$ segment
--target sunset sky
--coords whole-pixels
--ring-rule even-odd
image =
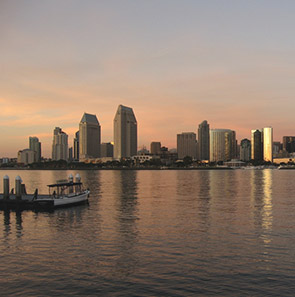
[[[44,157],[50,157],[53,129],[59,125],[69,136],[69,146],[72,146],[73,135],[84,112],[96,114],[102,128],[102,142],[113,141],[113,121],[118,105],[122,104],[133,108],[138,122],[139,147],[149,146],[151,141],[160,141],[169,148],[176,147],[176,134],[183,132],[196,132],[199,123],[206,119],[212,128],[224,128],[236,130],[238,139],[250,138],[250,129],[272,126],[274,130],[274,140],[281,140],[283,135],[295,135],[295,40],[294,36],[295,22],[295,0],[289,0],[144,0],[43,0],[0,0],[0,156],[16,157],[19,149],[28,148],[28,136],[37,136],[41,140]]]

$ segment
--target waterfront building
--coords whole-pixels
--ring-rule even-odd
[[[261,129],[257,129],[255,130],[251,130],[251,159],[258,161],[262,161],[263,159],[263,130]]]
[[[139,163],[140,164],[147,162],[145,161],[150,161],[154,159],[154,158],[158,158],[160,157],[155,157],[150,155],[144,154],[137,154],[139,155],[135,155],[130,158],[137,164]]]
[[[17,163],[23,164],[26,165],[31,164],[35,162],[36,162],[37,154],[34,150],[29,149],[26,149],[18,151]]]
[[[125,158],[129,158],[137,154],[137,122],[132,108],[121,105],[119,105],[114,119],[114,158],[118,159]]]
[[[295,152],[295,136],[283,136],[283,150],[288,151],[286,152],[291,153]]]
[[[263,128],[263,157],[264,161],[271,162],[273,161],[273,128],[271,127],[265,127],[267,128]]]
[[[213,162],[224,161],[228,161],[235,158],[236,154],[236,135],[235,131],[228,129],[211,129],[210,132],[210,161]]]
[[[151,142],[150,149],[151,155],[160,155],[161,153],[161,142]]]
[[[273,157],[278,157],[280,153],[281,151],[282,153],[282,143],[280,142],[273,142]]]
[[[40,143],[38,138],[36,137],[29,137],[29,149],[35,152],[36,152],[36,162],[40,162],[41,160],[41,143]]]
[[[67,160],[68,158],[68,136],[65,132],[64,133],[60,127],[56,127],[54,130],[53,135],[52,154],[52,160]]]
[[[101,127],[97,118],[96,115],[85,113],[84,114],[79,124],[79,160],[91,159],[92,158],[100,158],[101,133]]]
[[[210,127],[207,121],[203,121],[199,126],[198,131],[198,151],[199,159],[202,160],[209,160],[210,152]]]
[[[74,156],[74,160],[78,161],[79,159],[79,132],[78,130],[75,134],[75,137],[73,141]]]
[[[243,161],[250,161],[251,157],[251,141],[247,139],[243,139],[242,141],[241,139],[240,150],[240,160]]]
[[[190,158],[196,159],[197,155],[197,147],[196,134],[193,132],[184,132],[180,134],[177,134],[177,147],[178,159],[182,159],[187,156],[192,157]]]
[[[113,144],[109,142],[110,143],[102,143],[101,146],[101,158],[112,157],[113,157]]]

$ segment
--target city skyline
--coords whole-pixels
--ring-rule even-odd
[[[212,129],[221,128],[231,129],[237,132],[237,139],[250,138],[252,128],[270,126],[274,128],[273,140],[281,140],[284,135],[295,135],[293,115],[295,87],[293,82],[295,74],[294,41],[289,32],[295,24],[293,13],[295,3],[287,0],[282,3],[266,0],[252,2],[227,0],[197,1],[149,1],[137,2],[125,0],[119,3],[115,1],[49,1],[43,2],[31,0],[17,2],[3,0],[0,4],[0,34],[1,38],[0,61],[3,69],[0,74],[0,137],[6,141],[0,145],[0,156],[15,157],[20,148],[26,147],[28,136],[37,136],[42,143],[42,154],[48,158],[51,153],[52,131],[56,125],[60,127],[69,135],[69,143],[71,147],[81,114],[85,112],[97,115],[102,128],[101,142],[113,142],[113,114],[120,103],[135,109],[138,123],[138,147],[147,146],[156,139],[169,148],[176,147],[175,135],[187,131],[197,132],[197,125],[206,118]]]

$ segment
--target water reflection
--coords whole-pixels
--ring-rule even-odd
[[[211,203],[210,186],[211,175],[213,171],[205,170],[207,171],[200,172],[201,176],[199,184],[199,198],[198,213],[200,217],[201,222],[200,227],[202,232],[207,232],[210,226],[210,207]]]
[[[86,203],[85,205],[75,206],[74,207],[57,209],[53,212],[49,214],[49,222],[48,222],[50,226],[55,228],[59,231],[63,231],[70,230],[74,227],[82,228],[83,227],[83,223],[84,215],[89,207]],[[38,216],[44,217],[43,213],[36,213],[36,215],[35,219],[38,219]]]
[[[237,207],[237,199],[238,189],[237,182],[238,184],[237,177],[237,173],[234,171],[212,171],[210,178],[210,195],[212,198],[214,207],[224,212],[224,214],[230,214],[230,219],[232,220],[234,215],[236,215]]]
[[[22,228],[23,230],[22,224],[23,220],[22,219],[22,212],[20,211],[16,211],[15,215],[16,217],[16,223],[17,237],[21,237],[22,235]]]
[[[273,184],[272,175],[272,171],[268,170],[254,171],[254,169],[251,173],[251,198],[254,210],[254,218],[255,226],[258,227],[258,231],[263,242],[267,245],[271,242],[271,237],[273,216],[272,211],[272,182]]]
[[[134,271],[137,263],[136,250],[138,234],[137,224],[138,216],[138,205],[137,194],[138,190],[137,171],[114,171],[114,186],[116,189],[116,198],[117,220],[118,224],[117,229],[117,241],[118,253],[116,261],[116,272],[120,278],[128,275]]]
[[[10,210],[4,210],[4,236],[5,238],[9,236],[11,229],[10,214]]]

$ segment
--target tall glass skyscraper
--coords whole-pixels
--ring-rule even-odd
[[[209,142],[210,137],[209,134],[210,136],[209,130],[210,132],[210,127],[207,121],[203,121],[199,126],[198,131],[198,151],[199,159],[202,160],[209,160],[210,152],[210,140]]]
[[[265,127],[267,128],[263,128],[263,157],[264,161],[271,162],[273,162],[273,128],[271,127]]]
[[[119,105],[114,119],[114,158],[118,159],[125,158],[129,158],[137,154],[137,122],[132,108],[121,105]]]
[[[213,162],[224,161],[228,161],[235,158],[236,156],[236,135],[235,131],[227,129],[211,129],[210,132],[210,161]]]
[[[251,159],[258,161],[262,161],[263,159],[263,129],[254,129],[256,130],[251,130]]]

